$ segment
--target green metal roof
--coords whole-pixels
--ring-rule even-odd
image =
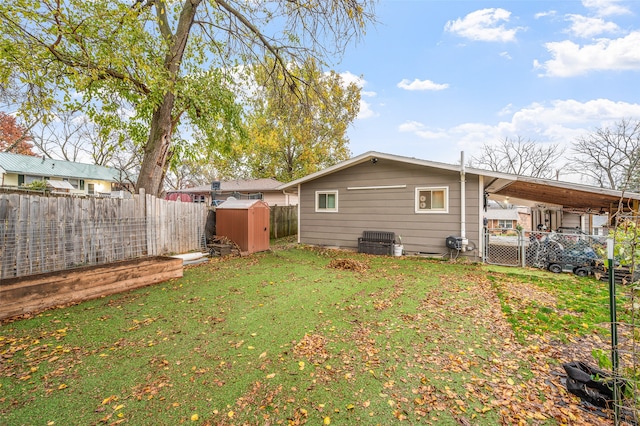
[[[9,173],[23,174],[35,176],[41,176],[65,178],[92,179],[113,182],[118,182],[120,174],[117,169],[108,167],[90,164],[72,162],[39,157],[22,155],[7,153],[0,153],[0,168]]]

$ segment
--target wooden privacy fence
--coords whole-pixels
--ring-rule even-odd
[[[187,252],[205,247],[204,234],[207,210],[203,204],[163,200],[143,193],[130,199],[51,197],[17,194],[0,194],[0,279],[64,270],[81,266],[101,264],[142,257]]]
[[[272,239],[284,237],[297,234],[297,205],[292,206],[274,206],[270,207],[270,238]]]

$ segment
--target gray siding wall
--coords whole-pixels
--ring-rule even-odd
[[[364,230],[391,231],[401,236],[406,253],[449,253],[444,241],[448,235],[460,236],[460,173],[380,159],[376,165],[366,162],[303,184],[300,189],[300,242],[306,244],[357,249],[357,240]],[[466,237],[479,248],[481,197],[479,187],[479,177],[475,175],[466,175]],[[415,213],[415,187],[437,187],[448,186],[449,206],[448,213]],[[315,192],[338,190],[338,212],[315,212]],[[407,185],[403,188],[375,189],[346,189],[351,187],[390,186]],[[476,250],[468,255],[479,255]]]

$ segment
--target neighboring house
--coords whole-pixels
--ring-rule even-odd
[[[640,194],[625,193],[589,186],[520,176],[375,152],[369,152],[281,186],[281,190],[298,193],[298,242],[307,244],[355,249],[364,230],[393,232],[400,237],[406,253],[447,253],[447,237],[453,236],[469,242],[465,254],[479,257],[483,251],[483,232],[485,209],[489,199],[509,199],[512,204],[520,205],[520,200],[538,203],[559,203],[574,210],[581,209],[585,212],[610,208],[622,198],[637,211],[640,204]]]
[[[594,215],[592,218],[592,227],[591,234],[595,235],[604,236],[608,236],[609,232],[609,216],[604,216]]]
[[[488,208],[484,214],[484,216],[487,220],[487,228],[492,229],[510,230],[511,229],[515,230],[519,226],[523,229],[531,230],[531,222],[529,210],[527,207],[511,206],[507,208],[493,207],[495,208]]]
[[[119,183],[120,173],[117,169],[103,166],[52,159],[47,158],[6,153],[0,153],[0,186],[6,190],[18,189],[35,181],[47,180],[49,189],[53,193],[65,194],[79,196],[112,196],[114,191],[120,191],[124,189]]]
[[[282,206],[295,205],[299,202],[297,194],[278,189],[283,183],[271,178],[260,179],[217,181],[207,185],[178,190],[173,190],[167,191],[165,198],[171,200],[179,199],[186,202],[196,202],[205,203],[208,205],[217,204],[231,197],[238,199],[259,199],[264,201],[271,206]]]

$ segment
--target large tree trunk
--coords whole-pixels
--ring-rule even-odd
[[[178,75],[191,28],[193,24],[197,7],[203,0],[185,0],[183,6],[175,35],[171,34],[171,29],[166,19],[166,5],[164,1],[159,1],[155,3],[158,15],[159,31],[169,44],[169,48],[166,56],[164,65],[173,80],[159,105],[154,112],[151,123],[149,137],[144,149],[144,156],[136,186],[136,193],[143,187],[146,193],[158,196],[162,193],[163,181],[168,163],[168,153],[170,149],[173,124],[172,115],[175,102],[175,93],[173,92]]]
[[[145,188],[145,193],[160,196],[163,188],[163,179],[167,165],[168,153],[170,147],[172,132],[172,114],[175,98],[172,92],[167,92],[164,97],[162,103],[154,113],[152,119],[150,132],[148,140],[145,146],[143,159],[139,176],[137,181],[136,192],[138,193],[141,188]]]

